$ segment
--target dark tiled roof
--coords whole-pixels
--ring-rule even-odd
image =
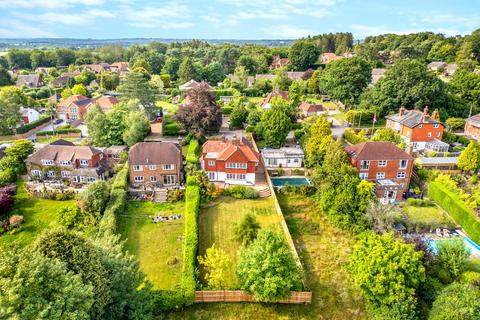
[[[128,161],[129,165],[164,164],[173,164],[177,163],[181,161],[181,147],[177,143],[167,142],[142,142],[134,145],[130,150],[128,156]]]
[[[405,110],[403,114],[400,117],[399,113],[392,115],[386,116],[386,118],[395,122],[397,122],[401,124],[410,128],[413,128],[418,125],[422,123],[437,123],[441,124],[442,123],[438,121],[427,115],[425,118],[423,112],[416,110]]]
[[[345,149],[349,157],[356,160],[413,160],[413,157],[390,142],[378,141],[376,142],[365,142],[350,146]]]
[[[58,145],[68,146],[72,146],[76,145],[72,142],[62,139],[59,139],[49,144],[50,145]]]
[[[91,159],[93,155],[101,153],[101,151],[92,147],[88,146],[62,145],[49,144],[36,152],[27,158],[26,162],[41,165],[41,160],[52,160],[56,161],[65,160],[69,160],[73,161],[77,159]]]

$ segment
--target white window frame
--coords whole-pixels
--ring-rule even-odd
[[[150,176],[150,182],[157,182],[157,177],[155,176]]]
[[[60,165],[65,166],[69,166],[71,165],[71,161],[69,160],[61,160],[60,163]]]
[[[378,160],[378,166],[381,167],[387,167],[387,160]]]
[[[52,160],[44,159],[40,161],[43,163],[41,164],[46,165],[54,165],[54,161]]]
[[[31,170],[31,175],[37,177],[41,177],[42,175],[42,171],[40,170]]]
[[[246,174],[239,174],[231,173],[227,173],[227,180],[246,180]]]
[[[439,124],[437,123],[436,122],[433,126],[433,128],[439,128]]]
[[[208,160],[208,166],[215,166],[215,161],[213,160]]]
[[[92,183],[96,181],[96,177],[92,176],[86,176],[85,179],[87,183]]]
[[[400,160],[399,163],[399,169],[406,169],[408,166],[408,160]],[[405,165],[403,166],[402,167],[402,162],[405,162]]]
[[[67,178],[70,177],[70,171],[61,171],[61,175],[63,178]]]
[[[377,172],[376,175],[376,179],[385,179],[385,172]]]
[[[361,160],[360,163],[360,170],[369,170],[370,164],[370,160]]]
[[[143,166],[139,165],[133,165],[133,171],[143,171]]]
[[[144,181],[144,177],[142,176],[134,176],[134,181],[138,182],[142,182]]]
[[[51,178],[56,176],[55,171],[51,170],[50,169],[47,173],[47,177],[50,177]]]
[[[174,185],[175,185],[176,181],[176,176],[174,175],[164,175],[163,178],[163,184],[167,186]],[[168,181],[171,180],[173,181]]]
[[[172,164],[163,164],[162,166],[163,170],[168,171],[174,170],[174,165]]]
[[[397,177],[398,179],[402,179],[406,178],[406,172],[402,171],[398,172],[397,173]]]
[[[79,162],[80,162],[80,166],[88,166],[88,160],[84,159],[80,159]]]
[[[365,180],[368,179],[368,174],[369,176],[368,172],[360,172],[359,175],[360,178]]]
[[[155,165],[149,165],[148,168],[150,170],[156,170],[157,166]]]
[[[247,169],[247,164],[245,163],[237,163],[227,162],[226,164],[226,168],[233,169]]]

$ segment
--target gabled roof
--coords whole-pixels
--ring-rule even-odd
[[[306,112],[317,112],[324,111],[324,109],[322,105],[320,104],[312,104],[305,101],[304,101],[300,104],[299,108],[301,111]]]
[[[63,160],[68,160],[73,161],[76,159],[91,159],[95,155],[102,152],[101,151],[92,147],[88,146],[63,145],[49,144],[36,152],[27,158],[26,162],[31,163],[37,164],[41,165],[41,159],[58,161]]]
[[[409,128],[413,128],[422,123],[433,123],[444,124],[436,120],[427,114],[418,110],[404,110],[402,115],[399,113],[392,115],[386,116],[386,118],[392,121],[397,122]]]
[[[166,142],[140,142],[131,147],[128,154],[128,161],[129,165],[146,165],[153,164],[151,165],[168,164],[175,164],[181,162],[181,148],[178,143]]]
[[[68,146],[72,146],[76,145],[72,142],[62,139],[59,139],[55,141],[50,143],[49,145],[58,145]]]
[[[68,107],[70,104],[88,100],[90,103],[90,99],[82,95],[73,95],[64,99],[59,103],[59,107]]]
[[[390,142],[378,141],[373,142],[365,142],[350,146],[346,147],[345,150],[350,158],[354,160],[412,160],[413,157],[398,147],[394,144]]]
[[[270,103],[273,98],[276,97],[280,97],[285,100],[289,100],[289,93],[288,91],[276,90],[271,92],[262,100],[262,101],[260,104],[261,107],[263,107]]]
[[[474,115],[467,119],[468,122],[477,126],[480,126],[480,114],[475,114],[477,115]]]
[[[259,161],[259,155],[254,149],[251,143],[246,138],[242,137],[240,139],[228,140],[210,140],[206,141],[202,147],[202,153],[208,158],[225,161],[229,159],[231,156],[237,152],[239,152],[245,157],[246,161],[257,162]]]
[[[113,108],[114,105],[118,103],[118,101],[117,97],[108,95],[102,95],[92,100],[92,105],[98,104],[102,109],[109,109]]]
[[[70,76],[60,76],[53,80],[51,84],[54,86],[65,86],[70,78]]]
[[[43,82],[41,76],[37,74],[32,74],[28,75],[18,75],[16,83],[17,86],[25,85],[28,86],[32,86],[37,87],[43,85]]]

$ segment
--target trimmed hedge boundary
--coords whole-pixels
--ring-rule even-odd
[[[35,134],[38,136],[57,135],[61,134],[76,133],[81,133],[81,130],[76,128],[72,128],[68,129],[56,129],[54,132],[53,130],[49,131],[42,131]]]
[[[49,117],[43,117],[45,118],[40,118],[39,120],[32,122],[17,128],[16,131],[17,134],[22,134],[27,132],[43,124],[44,124],[51,120],[50,119]]]
[[[186,162],[190,164],[197,164],[198,160],[198,155],[200,151],[200,146],[198,140],[192,139],[190,142],[186,158]]]
[[[436,202],[453,217],[453,218],[465,231],[470,238],[476,243],[480,243],[480,220],[475,217],[474,214],[456,194],[448,190],[445,186],[438,182],[430,182],[428,188],[428,196]]]

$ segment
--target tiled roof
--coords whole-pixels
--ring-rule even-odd
[[[323,106],[320,104],[312,104],[304,101],[300,104],[299,108],[301,111],[308,112],[319,112],[324,110]]]
[[[259,154],[253,149],[252,145],[246,138],[242,137],[236,141],[228,140],[210,140],[206,141],[202,147],[202,153],[214,155],[215,159],[220,160],[227,160],[231,155],[237,151],[240,151],[246,158],[249,161],[257,162],[259,159]]]
[[[365,142],[350,146],[345,149],[349,157],[356,160],[411,160],[414,158],[390,142],[377,141],[375,142]]]
[[[71,103],[88,100],[90,101],[90,99],[82,95],[73,95],[64,99],[59,103],[59,107],[68,107]]]
[[[423,112],[416,110],[405,110],[401,116],[399,113],[392,115],[386,116],[387,119],[397,122],[401,124],[410,128],[413,128],[418,125],[422,123],[437,123],[441,124],[442,123],[434,119],[428,115],[424,116]]]
[[[154,165],[163,164],[175,164],[181,162],[181,147],[177,143],[167,142],[141,142],[136,144],[129,150],[128,157],[128,161],[129,165],[146,165],[150,164]]]
[[[27,162],[42,165],[41,161],[42,159],[58,161],[61,160],[89,159],[94,155],[102,152],[101,151],[92,147],[88,146],[81,146],[63,145],[49,144],[33,154],[26,160]]]
[[[274,97],[280,97],[285,100],[289,100],[289,92],[287,91],[276,90],[274,91],[269,93],[263,100],[260,104],[261,107],[266,106],[264,105],[269,104]]]
[[[475,114],[477,115],[474,115],[467,119],[467,121],[478,126],[480,126],[480,114]]]

